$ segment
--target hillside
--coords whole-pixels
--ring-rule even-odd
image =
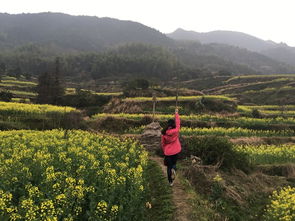
[[[231,31],[214,31],[202,33],[193,31],[187,31],[179,28],[172,33],[167,34],[167,36],[173,39],[178,40],[184,40],[197,41],[203,44],[208,44],[213,43],[224,44],[246,49],[263,54],[278,61],[284,62],[290,65],[295,65],[295,48],[287,45],[283,43],[278,44],[272,41],[265,41],[256,37],[244,33]]]
[[[37,14],[20,14],[14,15],[0,14],[0,75],[6,75],[18,77],[22,75],[28,76],[36,76],[43,72],[52,72],[55,59],[58,55],[61,59],[63,72],[66,76],[76,78],[79,82],[97,80],[108,77],[110,81],[127,78],[147,78],[156,80],[163,79],[171,79],[177,75],[184,80],[193,79],[200,76],[222,75],[261,74],[282,74],[295,73],[295,67],[283,63],[284,57],[278,61],[262,54],[237,47],[224,44],[215,43],[205,44],[194,42],[175,41],[156,30],[132,21],[125,21],[109,18],[101,18],[86,16],[74,16],[58,13],[41,13]]]
[[[230,77],[231,76],[201,78],[193,80],[187,81],[182,82],[182,87],[185,87],[193,89],[200,90],[205,94],[218,95],[223,95],[225,94],[231,97],[235,97],[239,103],[246,104],[244,103],[261,105],[263,104],[268,105],[272,104],[283,105],[294,105],[295,103],[294,97],[295,75],[292,75],[249,75]]]
[[[196,40],[200,42],[205,44],[214,43],[226,44],[248,49],[249,50],[258,52],[260,51],[269,49],[275,47],[275,43],[269,41],[265,41],[261,39],[255,37],[244,33],[231,31],[215,31],[202,33],[191,31],[187,31],[180,28],[176,30],[172,33],[166,35],[172,39],[183,40]]]
[[[289,47],[286,45],[282,44],[279,46],[274,48],[266,49],[268,50],[263,50],[261,53],[269,57],[288,64],[295,66],[295,48],[293,47]]]
[[[51,45],[68,50],[99,51],[111,46],[132,42],[150,43],[158,45],[167,45],[172,44],[173,41],[158,31],[136,22],[119,20],[110,18],[102,18],[86,16],[74,16],[58,13],[40,13],[38,14],[18,14],[14,15],[6,14],[0,14],[0,48],[9,48],[24,45],[30,43],[34,43],[44,45]]]
[[[209,44],[203,44],[196,42],[190,42],[178,41],[178,47],[175,53],[177,54],[181,61],[189,65],[197,67],[204,67],[210,69],[214,68],[218,70],[225,70],[234,74],[261,74],[290,73],[294,73],[295,68],[291,66],[268,57],[259,53],[250,51],[246,49],[236,47],[224,44],[211,43]]]

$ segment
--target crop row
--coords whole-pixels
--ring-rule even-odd
[[[37,86],[37,83],[28,81],[24,81],[12,80],[1,80],[1,83],[5,85],[5,84],[12,85],[22,85],[30,87]]]
[[[216,95],[207,95],[205,96],[179,96],[178,99],[180,101],[197,101],[197,100],[202,98],[203,97],[207,99],[214,99],[227,100],[231,101],[235,99],[227,97],[226,96]],[[122,100],[125,101],[142,102],[148,101],[152,101],[153,98],[151,97],[132,97],[130,98],[126,98]],[[177,98],[174,96],[172,97],[156,97],[157,101],[173,101]]]
[[[294,125],[295,123],[295,118],[290,117],[286,118],[281,117],[271,118],[265,118],[261,119],[248,117],[227,116],[217,115],[211,115],[205,114],[203,115],[181,115],[181,119],[183,120],[194,121],[204,121],[208,122],[227,123],[234,124],[238,127],[249,128],[257,126],[268,127],[269,125],[276,124],[290,124]],[[114,114],[100,113],[102,114],[97,114],[91,117],[94,119],[109,117],[119,118],[123,118],[136,120],[140,120],[145,117],[148,116],[152,117],[151,116],[153,115],[139,114],[128,114],[122,113],[118,114]],[[157,114],[156,113],[155,118],[159,120],[165,120],[170,119],[175,117],[172,115]]]
[[[122,92],[96,92],[92,90],[81,89],[81,91],[88,92],[95,95],[108,96],[119,96],[123,94]],[[66,94],[71,95],[75,94],[77,92],[76,88],[66,88]]]
[[[239,137],[265,137],[280,136],[285,137],[294,136],[295,132],[292,130],[282,130],[278,131],[268,130],[256,130],[241,128],[224,128],[220,127],[206,128],[196,128],[182,127],[180,131],[181,135],[187,136],[200,135],[214,135],[218,136]],[[125,132],[127,133],[135,134],[139,134],[143,133],[145,126],[140,126],[142,127],[130,128],[130,129]]]
[[[282,110],[286,110],[290,111],[291,110],[295,110],[295,105],[280,105],[282,106],[278,105],[259,105],[261,106],[255,105],[251,106],[243,105],[239,105],[239,108],[243,108],[250,110],[256,109],[259,110],[278,110],[278,111]]]
[[[143,213],[145,205],[144,195],[145,191],[144,170],[147,163],[147,155],[143,148],[134,141],[130,139],[123,140],[105,135],[99,135],[81,131],[70,131],[66,134],[58,129],[50,131],[14,131],[0,132],[0,220],[144,220]]]
[[[33,97],[37,96],[37,93],[24,91],[14,90],[10,90],[8,91],[15,95],[20,96],[26,96]]]
[[[272,105],[266,105],[264,106],[238,106],[238,111],[243,114],[249,115],[249,117],[252,113],[252,111],[256,109],[257,110],[261,113],[267,116],[267,115],[272,116],[295,116],[295,106],[293,105],[280,106]]]
[[[295,163],[295,145],[293,144],[286,144],[282,145],[243,145],[237,146],[235,147],[237,151],[245,153],[248,157],[251,162],[255,164],[265,164],[286,163]]]
[[[40,114],[57,113],[61,114],[73,111],[76,111],[76,109],[71,107],[65,107],[50,105],[25,104],[21,103],[7,102],[0,102],[0,115],[3,116],[12,117],[16,115],[29,115]]]

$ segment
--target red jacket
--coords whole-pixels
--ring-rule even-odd
[[[177,113],[175,113],[175,124],[176,128],[172,128],[167,130],[165,135],[162,135],[161,138],[162,150],[163,148],[164,155],[169,156],[177,154],[181,152],[181,145],[179,139],[180,121],[179,114]]]

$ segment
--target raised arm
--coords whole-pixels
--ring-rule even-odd
[[[175,112],[175,127],[176,125],[175,129],[171,129],[166,131],[166,134],[171,135],[175,133],[178,133],[180,129],[180,118],[178,113],[178,109],[176,109]]]

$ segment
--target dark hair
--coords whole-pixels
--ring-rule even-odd
[[[164,135],[165,135],[167,130],[172,128],[176,128],[175,121],[174,119],[169,119],[166,124],[167,124],[162,130],[161,132],[163,136]]]

